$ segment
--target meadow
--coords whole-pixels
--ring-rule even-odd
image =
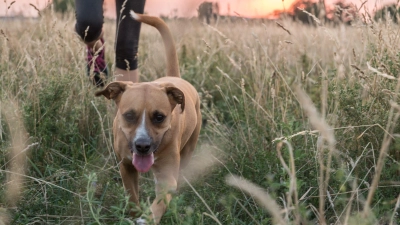
[[[391,21],[380,23],[370,20],[366,14],[351,26],[323,24],[309,27],[284,18],[276,21],[239,19],[234,21],[222,20],[210,25],[204,24],[196,19],[167,21],[175,38],[182,77],[192,83],[201,95],[204,124],[196,152],[180,183],[180,187],[160,224],[400,224],[400,149],[399,103],[400,41],[399,26]],[[73,31],[75,21],[73,12],[62,16],[48,11],[36,19],[6,20],[0,22],[0,116],[0,224],[133,224],[134,219],[128,216],[129,205],[118,170],[118,163],[113,152],[111,127],[116,105],[106,99],[94,97],[95,89],[86,75],[85,47]],[[141,81],[150,81],[165,74],[164,50],[159,33],[153,28],[143,24],[139,50]],[[148,207],[155,195],[152,174],[141,174],[141,209],[146,216],[149,212]],[[105,22],[106,55],[109,67],[113,71],[115,20]]]

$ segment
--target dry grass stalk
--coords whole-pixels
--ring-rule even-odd
[[[363,214],[366,219],[369,215],[370,211],[370,206],[372,202],[373,197],[378,186],[385,161],[389,147],[392,141],[392,136],[394,129],[397,124],[398,120],[400,117],[400,111],[398,112],[393,116],[394,112],[393,113],[394,109],[398,109],[400,108],[395,102],[391,102],[391,109],[390,109],[388,122],[386,130],[388,130],[389,134],[385,133],[381,148],[380,147],[380,152],[377,164],[376,163],[375,174],[372,181],[370,190],[369,190],[366,202],[365,203]],[[397,94],[400,88],[400,80],[399,78],[396,88],[396,92]],[[397,100],[396,95],[394,100]]]
[[[326,122],[319,114],[317,110],[308,95],[298,86],[293,87],[299,102],[309,119],[310,124],[321,133],[321,137],[317,139],[319,139],[317,143],[318,155],[320,167],[319,187],[319,195],[320,199],[319,204],[319,222],[322,224],[326,224],[325,213],[325,201],[330,175],[330,168],[332,159],[332,155],[335,150],[335,146],[336,142],[333,131],[329,125]],[[324,150],[323,142],[326,141],[329,149],[327,158],[325,166],[324,162]]]
[[[215,27],[214,27],[210,25],[206,24],[208,28],[212,29],[214,31],[218,34],[223,38],[224,38],[226,44],[227,43],[233,43],[226,35]]]
[[[36,6],[31,3],[28,4],[31,6],[37,11],[39,16],[41,16],[41,12],[40,11]]]
[[[375,68],[374,68],[367,62],[368,69],[380,76],[381,76],[388,79],[393,80],[397,79],[396,77],[389,75],[385,73],[383,73],[379,71]]]
[[[236,198],[235,197],[236,201],[247,214],[253,221],[255,224],[260,225],[260,224],[248,210],[241,202],[241,201]]]
[[[288,141],[285,140],[285,141],[278,143],[277,148],[278,156],[281,163],[290,177],[290,183],[288,195],[288,204],[287,208],[291,208],[293,204],[294,207],[295,215],[295,223],[300,225],[301,217],[299,210],[299,201],[297,187],[297,182],[295,165],[294,158],[293,149],[291,145]],[[281,153],[281,149],[283,144],[286,144],[288,148],[289,156],[290,167],[288,166],[287,165],[283,158]],[[294,201],[294,204],[291,202]]]
[[[350,199],[346,206],[347,208],[343,213],[345,212],[346,213],[343,224],[346,225],[348,224],[348,221],[350,217],[351,213],[352,206],[355,196],[357,192],[356,189],[357,189],[356,184],[356,180],[354,180],[352,186],[353,187],[353,191],[351,195]],[[341,218],[341,215],[340,216]]]
[[[311,126],[319,131],[324,139],[325,139],[330,147],[334,147],[336,143],[336,141],[334,135],[333,130],[319,114],[317,110],[311,100],[308,96],[299,86],[294,86],[294,90],[303,109],[309,118]]]
[[[16,206],[21,194],[23,187],[23,177],[25,173],[26,167],[26,151],[24,151],[28,138],[21,118],[19,113],[19,107],[15,102],[11,101],[7,101],[4,105],[8,106],[1,109],[10,130],[11,138],[11,145],[9,155],[9,169],[10,173],[7,178],[6,189],[6,198],[8,205],[12,207]]]
[[[319,207],[318,214],[319,222],[323,225],[327,224],[326,223],[325,212],[325,206],[326,196],[325,194],[328,188],[327,189],[328,185],[329,184],[324,182],[324,172],[325,168],[324,161],[324,141],[322,136],[319,136],[317,140],[317,154],[319,166],[319,175],[318,179],[319,187]]]
[[[357,8],[358,13],[364,5],[369,1],[367,0],[366,0],[363,2],[362,3],[358,9]]]
[[[394,222],[396,215],[396,213],[400,207],[400,193],[399,196],[397,198],[396,204],[394,209],[393,212],[390,223],[390,225],[394,225],[395,224]],[[398,215],[397,216],[398,218]]]
[[[207,215],[220,225],[222,225],[222,224],[218,219],[217,217],[213,212],[206,202],[191,184],[190,181],[188,181],[183,175],[183,178],[185,181],[190,187],[203,203],[209,211],[212,214],[207,214]]]
[[[303,9],[299,8],[298,9],[305,13],[312,18],[313,18],[314,21],[319,25],[321,25],[321,22],[316,16],[309,12]]]
[[[329,85],[327,73],[321,69],[322,73],[322,80],[321,85],[322,83],[321,94],[321,110],[322,118],[325,119],[326,117],[327,112],[328,108],[328,85]]]
[[[0,32],[7,41],[9,41],[8,37],[6,35],[2,29],[0,29]]]
[[[115,154],[111,150],[113,149],[112,142],[108,139],[106,135],[104,126],[103,121],[103,119],[100,112],[99,111],[93,101],[91,101],[91,103],[96,111],[97,114],[99,118],[99,122],[101,127],[103,139],[103,143],[105,143],[107,147],[108,153],[109,151],[109,156],[114,158],[115,162],[119,163],[118,162],[118,161]],[[102,169],[104,169],[105,168],[107,164],[105,162]]]
[[[273,140],[272,141],[273,143],[279,141],[285,140],[289,140],[297,136],[302,135],[313,135],[318,133],[320,131],[316,130],[304,130],[306,131],[301,131],[297,133],[286,137],[282,137],[276,138]]]
[[[273,224],[278,224],[283,225],[287,224],[281,215],[281,209],[274,199],[260,187],[241,177],[240,177],[233,175],[229,175],[226,179],[227,184],[228,184],[237,188],[253,196],[265,209],[269,211],[272,217],[274,222]]]
[[[388,121],[386,129],[389,133],[385,133],[383,139],[377,164],[370,191],[368,193],[367,200],[366,200],[363,213],[364,217],[368,217],[370,211],[370,207],[371,203],[379,182],[383,168],[385,159],[387,155],[388,150],[392,140],[392,136],[388,134],[393,134],[395,128],[397,124],[398,120],[400,116],[400,110],[394,116],[394,110],[399,108],[396,102],[398,97],[395,94],[393,100],[391,103],[391,107],[389,113]],[[400,79],[398,79],[397,84],[395,89],[395,93],[399,93],[400,89]]]
[[[8,7],[7,9],[10,9],[11,7],[16,1],[12,1]]]
[[[290,35],[291,35],[291,32],[286,28],[278,22],[276,21],[275,23],[281,28],[285,31]]]

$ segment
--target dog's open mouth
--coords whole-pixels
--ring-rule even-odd
[[[134,153],[133,152],[132,163],[137,170],[142,173],[148,172],[153,164],[154,164],[154,153],[152,153],[148,155],[139,155]]]
[[[158,150],[160,142],[151,142],[149,148],[144,151],[141,149],[143,151],[139,151],[135,145],[134,146],[133,141],[129,142],[128,147],[132,155],[132,164],[136,169],[138,172],[145,173],[149,171],[155,160],[155,156],[154,156]]]

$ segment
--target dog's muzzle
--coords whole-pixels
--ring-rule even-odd
[[[154,143],[152,139],[149,137],[140,137],[129,142],[128,144],[129,150],[133,153],[140,155],[147,155],[152,153],[156,151],[158,147],[158,142]]]
[[[148,154],[151,147],[152,141],[150,138],[138,138],[138,139],[134,141],[133,145],[135,148],[138,154]]]

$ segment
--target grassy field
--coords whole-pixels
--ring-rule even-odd
[[[233,22],[224,20],[209,26],[194,20],[173,20],[168,22],[175,38],[183,77],[194,85],[201,95],[203,116],[206,120],[196,152],[181,185],[161,223],[168,224],[399,224],[400,186],[399,103],[400,41],[399,26],[392,23],[358,22],[351,26],[306,26],[282,19],[278,21],[285,29],[270,21],[251,21],[243,19]],[[112,146],[112,122],[115,111],[115,103],[94,96],[95,89],[86,77],[85,48],[73,31],[75,20],[72,12],[64,17],[49,13],[35,20],[6,20],[0,22],[0,108],[0,224],[132,224],[133,218],[129,218],[127,197],[124,192]],[[164,75],[164,51],[160,36],[154,28],[143,25],[139,51],[141,80],[148,81]],[[151,174],[142,174],[141,179],[141,208],[146,216],[149,212],[148,207],[154,196],[154,186]],[[112,70],[115,25],[113,21],[107,21],[105,25],[107,60]]]

